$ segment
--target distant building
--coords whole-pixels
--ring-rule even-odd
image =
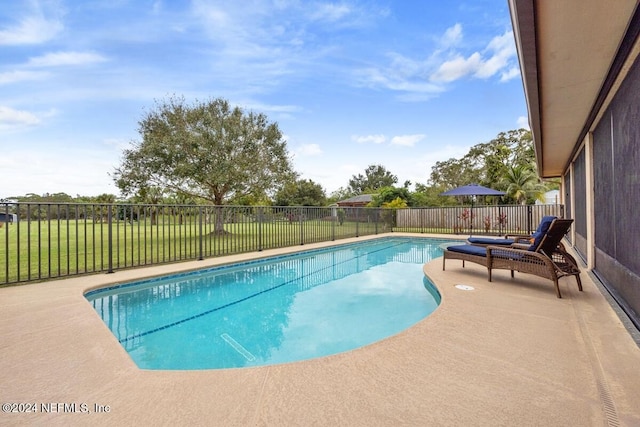
[[[338,207],[364,207],[368,205],[372,201],[374,194],[364,194],[356,196],[337,202]]]
[[[558,190],[552,190],[550,191],[549,191],[544,194],[545,200],[544,202],[537,200],[535,202],[536,205],[545,204],[559,204],[560,202],[560,191]]]
[[[4,213],[0,213],[0,222],[5,223],[3,222],[11,223],[13,222],[14,223],[18,221],[18,216],[15,214]]]

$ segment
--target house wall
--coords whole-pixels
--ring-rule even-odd
[[[571,175],[568,171],[563,177],[563,186],[562,186],[564,194],[564,201],[566,213],[566,218],[574,218],[574,214],[571,193]],[[572,244],[575,240],[573,237],[573,233],[568,233],[567,237]]]
[[[640,167],[640,96],[640,61],[636,60],[593,132],[593,167],[594,261],[594,272],[611,291],[630,315],[636,326],[640,325]],[[576,189],[576,204],[584,196]],[[579,179],[577,172],[574,179]]]
[[[577,156],[574,162],[573,173],[574,204],[573,208],[575,233],[575,240],[574,244],[577,251],[585,258],[587,254],[587,217],[586,194],[586,179],[585,150],[584,146]]]

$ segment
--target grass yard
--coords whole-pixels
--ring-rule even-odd
[[[110,229],[109,224],[87,220],[22,221],[17,223],[4,224],[0,229],[0,285],[89,273],[102,272],[123,268],[225,255],[341,239],[384,232],[382,224],[347,221],[340,225],[334,221],[319,219],[300,221],[241,222],[224,224],[225,233],[214,233],[214,227],[212,223],[200,224],[194,221],[176,222],[171,217],[161,218],[153,225],[150,220],[129,222],[122,220],[113,222]]]

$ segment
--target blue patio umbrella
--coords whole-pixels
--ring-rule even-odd
[[[502,196],[506,193],[485,187],[478,184],[467,184],[469,185],[460,186],[442,193],[439,195],[446,196]],[[471,213],[470,234],[471,236],[473,225],[473,211],[474,197],[472,197],[471,208]]]

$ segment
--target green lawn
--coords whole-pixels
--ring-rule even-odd
[[[319,242],[384,232],[383,225],[363,222],[346,222],[342,225],[325,220],[224,223],[225,234],[214,233],[214,224],[200,224],[188,221],[153,224],[148,220],[139,222],[115,221],[110,231],[108,224],[84,220],[38,221],[22,221],[16,224],[4,224],[0,231],[0,285],[96,272],[160,263],[211,257]]]

